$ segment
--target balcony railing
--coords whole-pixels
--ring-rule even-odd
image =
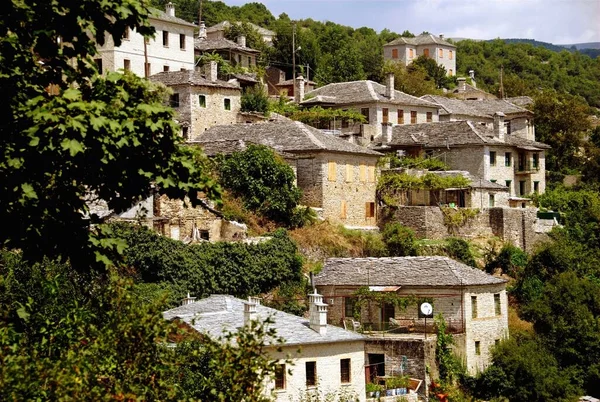
[[[538,172],[540,169],[539,163],[535,163],[531,161],[519,161],[515,166],[515,174],[529,174]]]

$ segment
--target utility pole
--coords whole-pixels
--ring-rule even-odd
[[[293,23],[292,42],[292,50],[293,68],[292,77],[294,88],[295,88],[296,71],[295,56],[296,49],[295,44],[295,39],[296,27],[295,23]]]
[[[199,0],[199,4],[198,19],[199,19],[198,25],[199,29],[202,21],[202,0]]]
[[[503,81],[503,65],[501,65],[500,74],[500,98],[503,99],[505,98],[504,94]]]
[[[307,82],[310,81],[310,66],[308,63],[306,66],[306,78]]]

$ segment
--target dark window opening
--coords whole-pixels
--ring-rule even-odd
[[[227,98],[225,99],[224,100],[224,109],[227,110],[231,110],[231,100]]]
[[[340,362],[340,377],[341,383],[349,383],[351,380],[351,359],[347,358],[348,359],[341,359]]]
[[[184,34],[180,34],[179,37],[180,44],[180,48],[181,50],[185,50],[186,46],[186,39]]]
[[[163,46],[168,47],[169,45],[169,33],[168,31],[164,31],[162,32]]]
[[[171,107],[176,108],[180,106],[179,95],[180,94],[176,93],[170,96],[170,101],[169,103]]]
[[[198,100],[199,98],[199,103],[200,107],[206,107],[206,96],[204,95],[199,95]]]
[[[286,388],[286,365],[284,364],[277,364],[275,367],[275,389],[277,390],[281,390]]]
[[[316,386],[317,382],[317,378],[316,363],[315,361],[305,362],[306,376],[306,386],[310,387],[312,386]]]

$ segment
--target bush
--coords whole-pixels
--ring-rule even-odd
[[[266,115],[269,109],[269,103],[267,95],[264,92],[257,84],[256,86],[252,87],[246,89],[242,95],[241,100],[241,112],[256,112],[261,113]]]
[[[386,225],[382,234],[383,240],[388,250],[389,256],[417,256],[417,247],[415,235],[412,230],[397,223],[392,223]]]
[[[519,248],[511,244],[505,244],[496,256],[491,256],[491,260],[488,261],[485,267],[486,272],[493,273],[496,269],[500,269],[502,273],[509,275],[515,279],[523,270],[527,264],[528,260],[528,254]]]
[[[449,238],[447,242],[445,247],[446,251],[450,257],[462,262],[473,267],[477,267],[477,265],[470,247],[469,243],[463,239],[455,238]]]

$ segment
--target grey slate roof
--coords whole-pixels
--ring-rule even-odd
[[[508,187],[503,185],[486,180],[474,175],[467,171],[448,170],[450,171],[429,171],[428,173],[437,175],[443,177],[452,177],[460,175],[470,180],[471,183],[469,187],[478,189],[482,189],[502,191],[509,191]]]
[[[437,44],[452,47],[457,47],[446,40],[432,34],[422,34],[413,38],[400,37],[384,45],[385,46],[406,45],[410,45],[417,46],[422,45]]]
[[[549,149],[550,146],[536,141],[532,141],[515,135],[504,135],[504,142],[494,136],[494,130],[483,125],[464,120],[454,121],[425,123],[410,125],[397,125],[392,128],[392,137],[387,145],[404,146],[443,147],[477,145],[509,145],[521,148],[534,150]]]
[[[330,285],[343,286],[396,286],[407,287],[411,286],[420,287],[448,287],[499,284],[507,282],[506,280],[497,278],[482,271],[446,257],[436,256],[426,257],[398,257],[376,258],[332,258],[327,260],[322,271],[314,278],[316,286],[326,286]]]
[[[252,48],[246,47],[241,46],[235,42],[225,38],[214,39],[200,38],[195,38],[194,43],[195,49],[203,52],[219,50],[233,50],[241,52],[250,53],[260,53],[260,51]]]
[[[199,72],[191,70],[185,70],[183,71],[170,71],[157,73],[149,77],[150,81],[160,82],[168,86],[179,85],[186,85],[210,87],[216,87],[236,89],[240,89],[239,85],[220,80],[212,81],[207,79]]]
[[[207,298],[163,312],[163,317],[168,320],[179,319],[198,331],[214,338],[221,336],[224,331],[235,332],[244,325],[244,301],[229,295],[212,295]],[[261,320],[271,317],[274,322],[268,326],[276,330],[276,335],[283,338],[286,345],[301,345],[339,342],[360,341],[364,340],[363,335],[334,326],[328,324],[326,334],[322,335],[310,328],[308,319],[300,317],[267,307],[258,304],[257,309],[257,318]]]
[[[222,31],[231,26],[231,23],[228,21],[223,21],[206,29],[207,33],[217,32],[218,31]],[[258,32],[261,36],[275,36],[276,34],[275,32],[252,23],[248,22],[249,25]],[[241,24],[241,22],[233,22],[236,24]]]
[[[367,155],[376,157],[382,154],[324,133],[317,129],[297,121],[279,116],[276,120],[262,123],[221,125],[212,127],[191,141],[201,145],[216,141],[231,140],[242,140],[247,142],[265,145],[278,151],[297,153],[321,151]]]
[[[207,156],[214,156],[220,154],[227,155],[236,152],[240,152],[245,150],[250,143],[240,139],[236,140],[218,140],[209,142],[205,142],[201,144],[198,143],[202,148],[204,152]],[[286,152],[278,151],[274,151],[285,159],[297,159],[294,155]]]
[[[412,96],[396,90],[394,100],[390,100],[385,94],[386,86],[369,80],[356,81],[336,83],[329,84],[311,91],[306,94],[307,97],[314,96],[301,102],[301,105],[310,105],[322,103],[340,105],[347,105],[364,103],[383,102],[404,105],[429,107],[439,109],[439,106],[429,101]]]
[[[533,100],[531,97],[527,96],[519,96],[515,97],[509,97],[505,99],[507,101],[518,106],[524,107],[533,104]]]
[[[457,99],[434,95],[425,95],[420,98],[441,106],[440,115],[447,115],[452,114],[456,115],[493,118],[495,112],[502,112],[508,117],[515,114],[533,114],[528,110],[502,99],[489,99],[467,100]]]
[[[191,27],[195,27],[195,25],[189,22],[177,17],[171,16],[169,14],[162,10],[154,8],[149,8],[150,13],[148,17],[156,19],[170,22]]]

